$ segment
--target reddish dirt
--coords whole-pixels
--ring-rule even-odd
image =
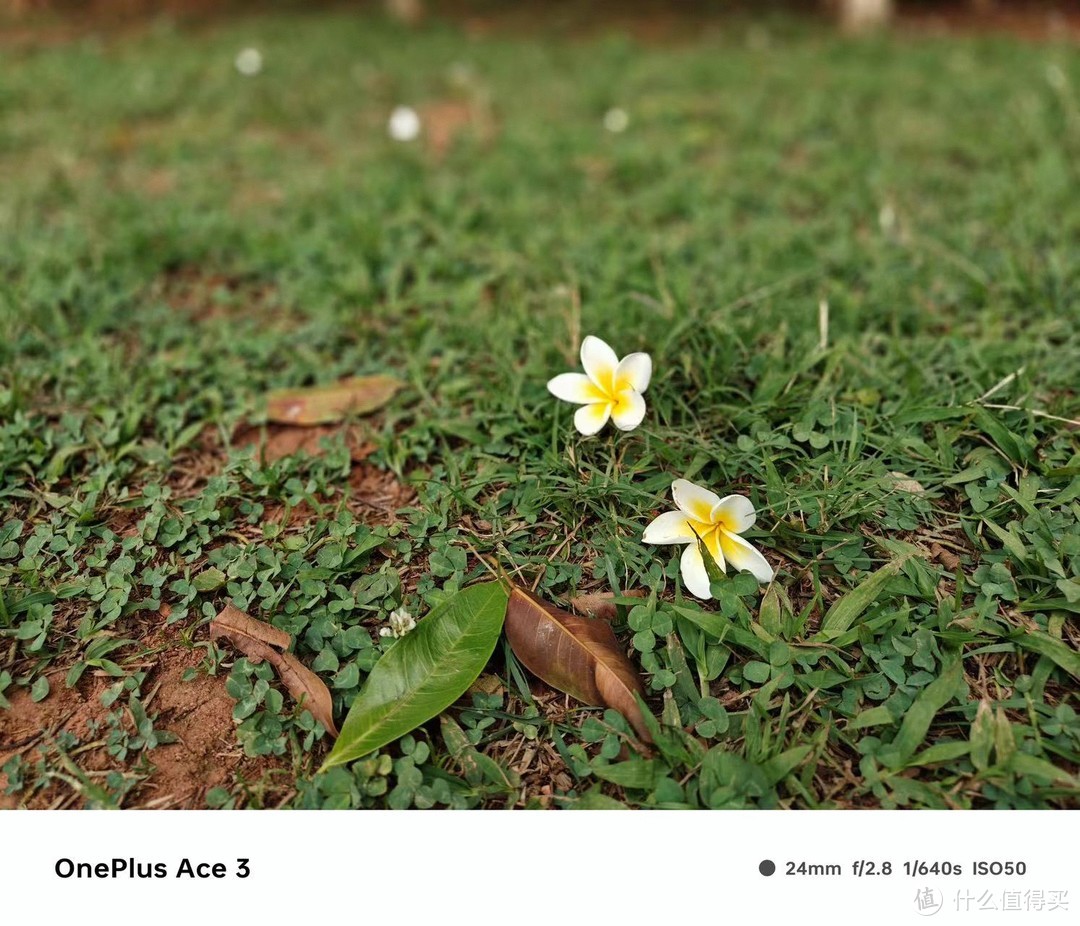
[[[522,732],[516,734],[492,743],[483,750],[489,757],[518,774],[521,781],[521,796],[536,797],[541,807],[554,809],[559,806],[555,796],[556,792],[564,793],[573,787],[573,776],[552,742],[528,739]],[[542,726],[549,722],[574,725],[580,723],[581,706],[565,695],[550,688],[540,681],[531,686],[534,703],[541,713],[536,723]],[[522,715],[525,705],[512,695],[507,703],[507,712]]]
[[[940,4],[934,8],[910,8],[902,14],[899,21],[902,28],[917,33],[934,33],[942,35],[969,34],[1003,34],[1029,41],[1080,41],[1080,9],[1050,8],[1045,4],[1001,3],[990,9],[981,11],[972,9],[966,4]]]
[[[415,505],[417,496],[412,488],[399,482],[394,474],[371,466],[362,465],[353,467],[349,480],[352,493],[347,504],[348,508],[368,523],[391,523],[395,518],[395,513],[398,509]]]
[[[205,651],[181,644],[175,633],[157,623],[168,616],[169,605],[163,604],[160,616],[126,632],[143,640],[150,653],[141,665],[127,664],[129,668],[145,668],[149,673],[142,686],[148,714],[157,714],[155,728],[176,734],[178,741],[144,752],[151,773],[123,801],[124,806],[165,809],[206,807],[206,794],[211,788],[242,783],[247,798],[263,806],[284,801],[290,793],[291,772],[286,772],[284,759],[246,758],[234,733],[233,702],[225,690],[224,676],[208,676],[199,671],[189,683],[182,680],[185,671],[200,666]],[[0,711],[0,767],[17,753],[32,766],[43,756],[40,747],[52,743],[61,731],[69,731],[81,740],[69,757],[95,783],[100,785],[111,771],[131,771],[139,759],[120,762],[106,754],[107,716],[126,704],[126,695],[106,709],[99,698],[115,680],[103,674],[87,673],[72,690],[64,686],[65,668],[49,674],[50,694],[36,705],[25,688],[9,694],[12,709]],[[399,509],[416,503],[415,492],[390,473],[361,462],[354,464],[345,490],[346,506],[367,524],[393,523]],[[222,466],[222,447],[215,431],[210,428],[172,469],[168,481],[175,498],[193,494]],[[0,772],[0,807],[63,808],[84,806],[79,791],[59,778],[22,801],[18,795],[4,795],[8,777]],[[299,531],[320,514],[305,502],[291,508],[268,503],[263,522],[279,521],[290,531]],[[134,530],[139,514],[131,509],[115,509],[109,524],[120,536]],[[49,748],[51,768],[63,772]],[[252,534],[261,534],[262,525],[252,525]],[[289,429],[306,433],[315,429]]]
[[[191,265],[182,265],[167,272],[156,282],[153,294],[163,299],[172,308],[198,322],[244,318],[257,318],[261,324],[279,325],[288,322],[287,314],[280,305],[275,286],[264,281],[207,270]]]
[[[224,676],[211,677],[200,672],[189,682],[182,681],[186,669],[199,667],[205,651],[185,647],[163,634],[163,650],[147,659],[149,673],[142,686],[147,714],[156,715],[155,728],[173,733],[178,741],[143,752],[153,772],[123,802],[127,807],[194,809],[206,807],[206,793],[215,786],[231,786],[236,779],[255,784],[263,800],[279,800],[287,796],[291,776],[282,759],[245,757],[234,733],[233,700],[226,692]],[[50,676],[51,693],[40,703],[34,704],[25,688],[12,695],[10,711],[0,711],[0,766],[18,752],[32,765],[42,756],[38,748],[66,729],[82,741],[69,755],[85,774],[100,785],[110,770],[130,769],[135,762],[121,763],[106,754],[107,716],[127,702],[123,696],[108,709],[100,704],[100,697],[115,680],[102,675],[84,677],[74,689],[66,689],[61,672]],[[18,796],[0,795],[0,807],[63,808],[83,806],[82,799],[75,790],[59,780],[21,802]],[[7,777],[0,772],[0,788],[7,787]],[[61,770],[53,756],[49,764]],[[87,724],[97,722],[96,732]]]
[[[539,32],[582,38],[618,31],[646,44],[684,43],[729,27],[733,16],[744,21],[761,7],[753,0],[667,4],[652,0],[531,0],[499,5],[468,0],[429,0],[423,6],[429,15],[412,18],[415,25],[434,20],[456,22],[473,39],[502,34],[534,36]],[[192,27],[211,24],[224,18],[265,14],[266,4],[247,0],[7,0],[0,0],[0,47],[36,47],[64,44],[92,35],[104,39],[130,36],[162,16],[170,16]],[[977,34],[998,33],[1035,41],[1058,40],[1080,41],[1080,4],[1075,0],[998,0],[980,4],[967,0],[899,0],[898,28],[913,33]],[[320,3],[297,3],[278,5],[277,10],[303,16],[316,7],[361,15],[385,15],[385,0],[324,0]],[[785,6],[821,18],[828,5],[827,0],[791,0]]]
[[[435,160],[440,161],[449,153],[458,139],[472,134],[486,145],[493,140],[496,130],[494,119],[489,107],[478,103],[450,99],[428,103],[420,108],[420,116],[425,144]]]

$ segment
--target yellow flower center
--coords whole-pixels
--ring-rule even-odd
[[[629,412],[631,407],[633,388],[629,377],[624,375],[615,380],[615,369],[606,370],[596,371],[596,381],[590,381],[588,385],[590,400],[590,404],[601,403],[607,406],[610,413],[617,415]]]

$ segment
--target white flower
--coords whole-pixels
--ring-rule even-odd
[[[712,492],[682,478],[672,483],[672,495],[678,510],[661,514],[648,525],[643,536],[643,541],[652,544],[687,544],[681,559],[681,572],[685,588],[698,598],[711,599],[710,582],[697,541],[701,539],[721,570],[726,573],[726,563],[732,564],[736,570],[751,572],[761,583],[771,582],[774,571],[761,554],[740,535],[754,525],[756,515],[752,503],[744,496],[730,495],[722,499]]]
[[[392,636],[396,638],[402,637],[415,628],[416,622],[406,608],[402,607],[393,611],[389,616],[388,622],[390,626],[381,628],[379,632],[380,636],[387,637]]]
[[[647,388],[651,379],[652,361],[647,353],[631,353],[620,361],[610,346],[598,337],[586,336],[581,347],[581,361],[586,373],[566,373],[555,377],[547,383],[548,390],[559,399],[583,405],[574,415],[574,425],[582,435],[589,436],[598,433],[611,418],[619,429],[626,431],[635,429],[644,418],[646,408],[642,394]]]
[[[421,132],[421,119],[415,110],[407,106],[398,106],[392,111],[388,124],[388,132],[393,140],[405,142],[415,140]]]
[[[626,130],[629,125],[629,115],[624,109],[616,107],[608,110],[603,117],[603,124],[605,129],[612,133],[620,133]]]
[[[256,76],[262,69],[263,60],[261,54],[257,48],[244,48],[237,56],[234,63],[237,71],[244,76]]]

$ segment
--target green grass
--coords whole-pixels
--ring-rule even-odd
[[[341,718],[386,643],[376,631],[402,601],[416,614],[498,564],[558,603],[580,590],[644,590],[647,597],[616,622],[667,729],[650,758],[619,759],[629,729],[620,716],[570,705],[527,677],[500,645],[485,689],[377,756],[315,776],[330,743],[278,690],[268,668],[207,649],[190,683],[225,677],[239,725],[223,747],[256,759],[190,805],[386,806],[1061,807],[1079,803],[1080,430],[1080,333],[1080,67],[1072,49],[995,39],[894,39],[854,42],[778,20],[763,51],[760,28],[734,20],[720,35],[676,47],[646,47],[619,37],[468,37],[449,24],[410,33],[372,19],[314,16],[233,21],[190,32],[163,25],[120,38],[0,50],[0,707],[30,691],[41,706],[110,679],[100,730],[56,722],[33,751],[0,742],[10,802],[136,806],[149,803],[171,716],[153,712],[155,663],[172,648],[206,646],[206,621],[228,601],[295,634],[297,654],[330,683]],[[267,390],[390,371],[410,384],[372,424],[370,466],[416,490],[396,514],[358,504],[340,436],[325,455],[261,465],[230,440],[240,422],[257,420]],[[751,539],[779,569],[772,592],[730,576],[714,603],[677,599],[677,554],[639,539],[678,477],[752,497],[760,514]],[[580,441],[544,382],[576,366],[577,341],[586,333],[653,356],[655,373],[642,428]],[[445,156],[387,139],[384,124],[393,105],[466,100],[495,130],[464,130]],[[264,73],[244,79],[231,62],[250,43],[264,52]],[[601,116],[613,105],[631,114],[625,134],[606,133]],[[296,517],[288,528],[267,519],[285,507]]]

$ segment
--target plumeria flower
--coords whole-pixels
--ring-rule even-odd
[[[392,112],[388,122],[388,132],[392,139],[396,141],[407,142],[415,140],[421,133],[421,122],[419,114],[412,108],[407,106],[397,106]]]
[[[642,394],[647,388],[651,379],[652,361],[647,353],[631,353],[620,361],[611,347],[599,338],[587,335],[582,344],[580,354],[585,373],[567,373],[556,376],[547,383],[548,390],[559,399],[581,405],[574,417],[574,425],[582,435],[590,436],[599,432],[610,418],[619,430],[630,431],[637,427],[644,418],[646,407]]]
[[[701,539],[721,571],[726,573],[726,564],[730,563],[737,570],[750,572],[762,583],[771,582],[774,571],[758,550],[740,536],[754,524],[756,516],[752,503],[745,496],[729,495],[722,499],[712,492],[684,479],[678,479],[672,483],[672,495],[678,510],[660,514],[644,530],[643,541],[652,544],[687,544],[681,559],[681,573],[686,589],[700,599],[711,599],[710,582],[697,541]]]
[[[416,622],[406,608],[402,607],[391,612],[388,619],[389,627],[380,628],[379,632],[380,636],[398,638],[402,637],[415,628]]]
[[[261,52],[257,48],[250,47],[242,50],[238,53],[234,63],[236,70],[241,74],[245,76],[255,76],[261,72],[263,64],[263,60]]]
[[[628,128],[630,120],[627,112],[621,108],[616,107],[608,110],[603,117],[603,125],[606,130],[612,133],[619,133],[623,132]]]

